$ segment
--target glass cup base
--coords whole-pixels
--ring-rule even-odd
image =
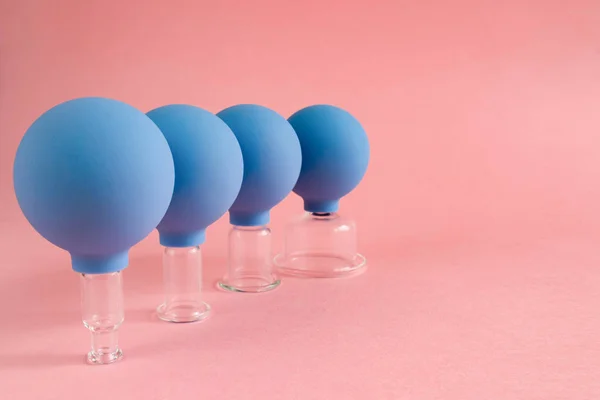
[[[202,321],[208,318],[210,314],[211,308],[207,303],[202,302],[200,305],[196,304],[183,303],[170,305],[169,307],[164,303],[157,307],[157,313],[159,318],[164,321],[178,323],[185,323]]]
[[[274,263],[280,273],[284,275],[305,278],[333,278],[352,277],[363,273],[366,269],[367,264],[364,256],[360,254],[356,254],[354,258],[350,259],[333,254],[310,252],[292,254],[287,261],[282,253],[278,255],[274,258]]]
[[[111,352],[107,351],[108,352],[98,351],[100,352],[91,351],[87,354],[86,359],[87,363],[93,365],[98,365],[111,364],[118,361],[123,358],[123,353],[121,349],[117,348],[116,350]]]
[[[245,293],[259,293],[271,291],[279,286],[282,280],[275,278],[270,280],[263,277],[257,277],[250,276],[246,277],[242,277],[231,280],[226,278],[217,285],[222,289],[232,292]]]

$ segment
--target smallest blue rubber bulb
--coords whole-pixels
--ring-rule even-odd
[[[303,198],[305,210],[309,212],[328,213],[338,211],[340,199],[349,193],[360,183],[366,172],[370,156],[370,148],[368,138],[364,129],[358,120],[345,110],[331,105],[313,105],[300,110],[293,114],[288,120],[298,136],[302,151],[302,166],[299,178],[293,190],[297,194]]]

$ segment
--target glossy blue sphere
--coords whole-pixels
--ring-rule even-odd
[[[242,182],[244,168],[241,149],[235,136],[229,127],[217,116],[200,108],[189,105],[167,105],[146,113],[159,127],[167,140],[172,153],[175,166],[175,187],[172,201],[166,214],[158,226],[161,245],[171,247],[188,247],[203,244],[205,237],[205,229],[226,213],[238,195]]]
[[[329,105],[313,105],[298,111],[291,116],[288,120],[296,132],[302,148],[302,167],[300,176],[294,188],[294,192],[303,197],[305,210],[309,212],[336,212],[339,207],[339,200],[354,189],[362,179],[365,174],[369,162],[370,152],[369,142],[365,131],[357,119],[343,109]]]
[[[271,109],[257,105],[246,104],[229,107],[217,114],[231,129],[237,138],[241,148],[244,162],[244,173],[242,186],[239,194],[230,210],[230,221],[233,225],[246,226],[258,226],[267,224],[269,220],[269,211],[289,194],[296,183],[300,172],[302,158],[300,144],[294,130],[285,118]]]
[[[79,98],[57,105],[40,116],[27,131],[18,148],[14,164],[14,187],[19,204],[24,214],[33,227],[50,242],[70,252],[72,259],[72,266],[75,271],[88,274],[115,272],[127,267],[129,249],[148,235],[162,219],[170,203],[174,185],[174,164],[168,144],[160,130],[144,113],[125,103],[105,98]]]

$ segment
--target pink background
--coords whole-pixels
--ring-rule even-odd
[[[370,0],[236,1],[0,0],[0,244],[3,258],[0,273],[0,399],[114,399],[139,400],[232,399],[474,399],[600,399],[600,29],[600,1]],[[150,314],[161,298],[160,251],[155,233],[133,249],[125,275],[126,315],[121,340],[126,356],[122,363],[106,367],[88,367],[82,363],[89,336],[80,323],[78,277],[70,270],[68,254],[44,241],[25,223],[12,192],[12,161],[21,136],[37,116],[55,104],[74,97],[91,95],[115,97],[145,110],[168,103],[187,102],[215,112],[234,103],[252,102],[269,106],[286,116],[311,103],[332,103],[346,108],[364,123],[372,143],[372,162],[364,182],[341,203],[343,212],[358,219],[362,252],[369,258],[369,272],[355,279],[310,281],[287,279],[278,291],[263,295],[235,295],[218,292],[212,285],[223,272],[227,219],[211,227],[205,250],[206,299],[215,311],[207,324],[173,325],[160,322]],[[273,210],[274,231],[302,205],[294,194]]]

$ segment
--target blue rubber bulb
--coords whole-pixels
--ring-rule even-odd
[[[27,131],[18,148],[14,164],[14,187],[20,207],[34,229],[53,244],[70,252],[74,271],[93,274],[116,272],[128,266],[128,249],[148,235],[159,223],[167,210],[172,196],[174,184],[174,164],[168,144],[160,130],[144,113],[129,105],[116,100],[89,97],[71,100],[53,107],[38,118]]]
[[[168,105],[152,110],[147,114],[161,130],[166,138],[173,155],[175,167],[175,187],[172,201],[166,214],[158,226],[161,245],[169,247],[190,247],[202,244],[205,239],[205,229],[226,213],[238,195],[242,182],[244,168],[241,149],[235,136],[229,127],[217,116],[200,108],[189,105]]]
[[[346,111],[340,108],[329,105],[313,105],[298,111],[291,116],[288,120],[298,135],[302,150],[302,167],[300,176],[293,191],[304,199],[304,209],[309,212],[336,212],[339,207],[339,200],[353,190],[362,179],[367,169],[370,155],[370,148],[367,136],[359,121]]]
[[[290,193],[297,181],[300,171],[302,159],[300,144],[293,129],[286,119],[271,109],[257,105],[244,104],[230,107],[217,114],[231,129],[237,138],[241,148],[244,162],[244,173],[242,186],[238,196],[230,209],[230,224],[241,226],[260,226],[269,223],[269,210],[279,203]]]

